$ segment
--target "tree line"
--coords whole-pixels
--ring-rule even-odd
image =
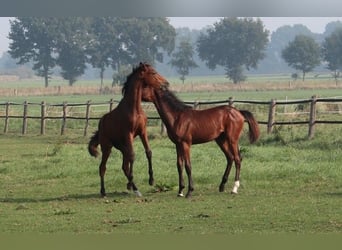
[[[68,80],[71,86],[79,76],[83,74],[86,67],[86,63],[90,63],[95,68],[100,69],[100,77],[103,78],[103,73],[106,67],[110,66],[114,69],[120,70],[121,65],[133,64],[137,61],[143,61],[154,62],[155,60],[162,61],[162,54],[160,48],[170,53],[174,50],[174,43],[175,31],[165,18],[132,18],[98,17],[91,18],[75,17],[60,18],[48,17],[20,17],[10,22],[10,29],[9,38],[11,41],[9,47],[9,54],[14,58],[18,59],[19,64],[25,63],[30,61],[33,62],[33,69],[38,76],[44,77],[45,81],[45,86],[48,86],[48,82],[54,67],[59,66],[64,79]]]
[[[342,65],[340,58],[342,48],[342,28],[337,28],[331,31],[329,35],[320,41],[305,32],[295,35],[293,40],[284,45],[284,39],[277,39],[277,35],[288,27],[284,27],[271,35],[272,41],[269,41],[270,34],[264,27],[261,19],[243,18],[223,18],[212,26],[197,32],[195,38],[182,30],[176,31],[170,24],[167,18],[130,18],[108,17],[71,17],[65,18],[28,17],[15,19],[11,22],[9,54],[20,64],[30,62],[35,73],[45,79],[46,87],[55,67],[59,67],[61,76],[73,85],[79,76],[83,75],[87,64],[91,64],[93,68],[98,68],[102,84],[105,70],[111,68],[116,73],[113,82],[123,81],[125,76],[130,72],[131,65],[135,65],[140,61],[156,64],[166,63],[172,66],[184,81],[186,76],[202,62],[210,69],[222,68],[227,77],[235,83],[245,80],[245,70],[256,70],[258,66],[269,54],[269,46],[275,47],[274,41],[282,46],[280,56],[291,68],[301,71],[304,79],[306,73],[311,71],[323,62],[324,66],[333,72],[335,79],[339,78]],[[270,56],[274,62],[280,58]]]

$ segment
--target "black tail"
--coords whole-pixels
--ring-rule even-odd
[[[99,153],[97,149],[97,148],[99,144],[99,130],[94,133],[94,134],[91,138],[88,145],[88,150],[90,155],[96,157],[100,154]]]
[[[258,123],[251,112],[246,110],[239,110],[242,115],[243,115],[249,126],[249,137],[250,143],[252,143],[256,142],[260,135],[260,133]]]

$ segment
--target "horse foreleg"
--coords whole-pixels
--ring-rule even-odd
[[[177,145],[177,167],[179,178],[179,186],[178,197],[184,197],[183,190],[185,188],[183,176],[183,158]]]
[[[106,170],[106,163],[111,152],[111,148],[102,147],[102,157],[101,162],[99,167],[100,183],[101,187],[100,192],[103,198],[104,197],[106,196],[106,194],[104,180],[104,178]]]
[[[194,190],[192,177],[191,164],[190,159],[187,159],[185,162],[185,167],[188,179],[188,191],[186,195],[186,198],[191,198],[193,190]]]
[[[146,132],[144,132],[140,137],[144,147],[147,160],[148,160],[148,165],[149,181],[149,185],[151,185],[151,187],[154,183],[153,171],[152,164],[152,152],[149,146],[149,145]]]
[[[194,190],[193,186],[192,173],[190,155],[190,145],[184,143],[181,152],[182,150],[182,153],[185,165],[185,169],[187,174],[188,180],[188,191],[186,195],[186,198],[190,198],[192,195],[193,190]]]

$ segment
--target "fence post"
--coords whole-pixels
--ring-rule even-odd
[[[228,101],[228,105],[232,107],[234,106],[234,97],[229,97]]]
[[[8,101],[6,104],[5,115],[6,113],[5,122],[4,133],[7,133],[8,131],[9,115],[9,108],[10,104]]]
[[[64,135],[66,125],[66,121],[67,107],[67,102],[63,102],[63,113],[62,122],[61,131],[61,135]]]
[[[314,94],[311,99],[310,110],[309,127],[309,130],[308,135],[309,139],[312,139],[314,136],[315,125],[316,119],[316,106],[317,98]]]
[[[86,122],[84,132],[84,136],[87,136],[87,132],[89,125],[90,110],[91,102],[92,101],[88,100],[86,106]]]
[[[45,101],[42,101],[41,104],[41,135],[45,135],[45,122],[46,106]]]
[[[22,134],[26,134],[27,130],[27,116],[28,106],[28,102],[26,101],[25,100],[24,105],[23,118],[22,133]]]
[[[273,127],[275,116],[276,100],[274,99],[272,99],[269,106],[269,113],[268,118],[267,131],[268,135],[270,133],[272,133]]]

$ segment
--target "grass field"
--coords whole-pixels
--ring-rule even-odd
[[[261,127],[262,133],[261,139],[254,145],[248,145],[245,132],[241,141],[243,157],[241,177],[241,185],[238,195],[230,195],[233,181],[234,169],[231,174],[225,193],[218,193],[218,186],[225,168],[225,158],[215,143],[192,146],[192,163],[195,188],[192,199],[177,198],[178,179],[175,148],[168,138],[160,135],[158,126],[149,126],[150,143],[153,151],[153,162],[155,178],[155,187],[148,186],[147,162],[140,141],[135,141],[136,160],[134,171],[135,182],[143,194],[141,198],[126,190],[126,180],[121,169],[121,154],[114,150],[109,160],[106,178],[107,198],[100,198],[99,194],[98,159],[91,158],[86,150],[89,136],[85,137],[76,129],[71,129],[75,124],[68,124],[69,133],[65,136],[59,136],[59,130],[51,127],[52,132],[43,137],[31,132],[24,136],[20,135],[21,120],[12,120],[19,127],[6,134],[0,133],[0,233],[23,233],[56,234],[60,233],[96,235],[105,234],[116,235],[121,233],[134,235],[143,233],[155,235],[169,234],[182,235],[242,235],[246,234],[261,235],[297,234],[302,235],[340,235],[342,231],[341,199],[342,195],[342,173],[341,169],[342,155],[342,125],[320,125],[316,127],[315,139],[307,140],[307,126],[280,126],[270,135],[265,134],[265,127]],[[289,90],[246,90],[183,92],[176,93],[184,100],[222,100],[232,96],[236,99],[261,100],[307,99],[314,95],[322,97],[335,97],[340,95],[336,89],[309,89],[300,88]],[[0,101],[22,102],[26,100],[39,103],[44,100],[49,103],[60,103],[65,100],[71,103],[106,101],[114,97],[109,95],[52,96],[9,97],[0,97]],[[90,128],[96,128],[95,122]],[[121,99],[119,94],[115,99]]]
[[[157,234],[171,233],[192,234],[233,234],[248,233],[269,234],[286,233],[309,234],[332,234],[341,233],[342,227],[341,200],[342,192],[342,173],[340,167],[342,160],[342,139],[335,135],[341,134],[342,127],[321,128],[316,139],[308,141],[297,133],[297,128],[290,137],[288,132],[277,136],[263,136],[257,144],[252,146],[248,145],[244,136],[241,144],[244,157],[242,169],[240,194],[231,196],[232,174],[225,193],[218,193],[218,186],[225,167],[224,158],[217,146],[213,143],[194,146],[192,152],[193,177],[196,186],[193,199],[176,198],[178,178],[175,162],[175,150],[173,145],[166,137],[151,139],[156,186],[152,187],[148,186],[147,164],[140,141],[136,141],[135,181],[144,196],[140,198],[125,190],[126,181],[121,170],[121,157],[117,150],[113,152],[108,164],[106,179],[108,195],[105,199],[99,197],[98,159],[91,158],[86,150],[87,138],[81,137],[62,137],[1,135],[0,156],[0,222],[0,232],[79,233],[123,233],[136,234],[140,233]]]

